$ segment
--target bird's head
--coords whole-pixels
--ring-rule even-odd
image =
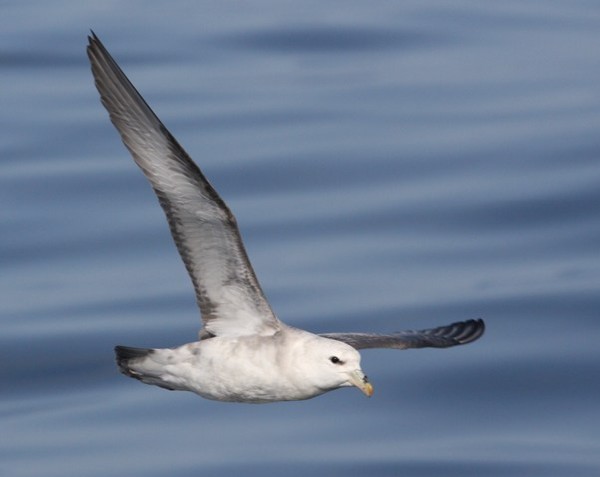
[[[307,373],[314,385],[323,390],[323,392],[341,387],[354,386],[361,390],[369,398],[373,393],[373,388],[360,366],[361,356],[356,349],[342,342],[326,338],[314,336],[316,338],[306,343],[304,363],[311,370]]]

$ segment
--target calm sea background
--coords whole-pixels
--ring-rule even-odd
[[[0,471],[1,477],[217,476],[596,476],[600,475],[600,2],[579,1],[199,2],[187,1],[71,2],[0,2]],[[195,339],[200,322],[189,280],[174,247],[157,201],[113,129],[94,89],[85,51],[88,29],[94,29],[146,99],[204,171],[236,214],[250,257],[270,301],[282,321],[314,331],[388,331],[431,327],[469,318],[484,317],[488,327],[484,338],[471,345],[447,350],[363,351],[363,366],[376,388],[370,400],[354,389],[339,390],[309,401],[260,405],[224,404],[140,384],[119,374],[113,361],[113,345],[172,347]]]

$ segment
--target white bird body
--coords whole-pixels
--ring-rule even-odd
[[[360,355],[355,349],[339,341],[327,339],[305,331],[285,326],[281,331],[269,336],[251,335],[235,337],[216,337],[187,344],[171,349],[138,350],[138,357],[131,351],[127,360],[126,374],[145,382],[174,390],[190,390],[207,399],[226,401],[258,403],[308,399],[339,387],[357,385],[368,394],[372,391],[360,369]],[[336,356],[343,364],[331,363],[331,356]]]

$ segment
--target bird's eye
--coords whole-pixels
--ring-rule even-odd
[[[343,362],[336,356],[332,356],[331,358],[330,356],[330,361],[334,364],[343,364]]]

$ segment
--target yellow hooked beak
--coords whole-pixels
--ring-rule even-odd
[[[349,382],[353,385],[361,390],[367,397],[371,397],[374,391],[373,387],[368,380],[366,375],[359,369],[358,369],[349,374]]]

